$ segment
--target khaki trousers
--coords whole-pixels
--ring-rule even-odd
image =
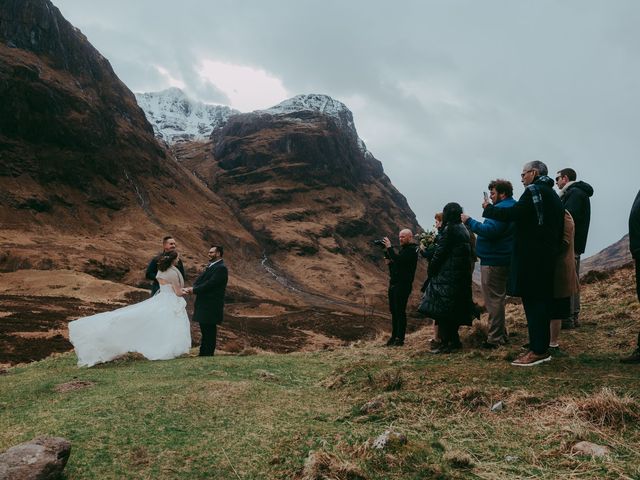
[[[505,322],[505,309],[506,289],[509,276],[510,266],[481,266],[481,283],[485,305],[489,316],[488,321],[489,327],[487,339],[488,343],[499,345],[505,344],[508,340],[507,332]]]

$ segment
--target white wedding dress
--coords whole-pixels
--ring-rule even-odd
[[[74,347],[78,360],[78,366],[92,366],[98,363],[109,361],[128,352],[138,352],[150,360],[161,360],[175,358],[189,351],[191,344],[190,327],[184,299],[175,294],[173,286],[183,287],[184,282],[178,269],[173,266],[164,272],[158,272],[158,279],[162,278],[172,283],[159,286],[160,290],[152,297],[144,301],[109,312],[105,312],[76,320],[69,323],[69,338]]]

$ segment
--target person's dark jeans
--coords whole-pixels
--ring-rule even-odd
[[[543,299],[526,297],[522,297],[522,301],[527,321],[529,337],[530,350],[539,355],[547,352],[550,339],[551,299]]]
[[[407,320],[406,313],[406,309],[411,290],[411,286],[407,287],[402,285],[391,285],[388,290],[389,307],[392,318],[392,337],[399,341],[404,342],[405,337]]]
[[[202,336],[201,341],[199,352],[199,356],[213,356],[215,351],[217,335],[217,324],[207,324],[199,323],[200,328]]]

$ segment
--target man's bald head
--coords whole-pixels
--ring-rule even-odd
[[[407,229],[404,229],[399,232],[399,241],[400,245],[405,245],[411,243],[413,239],[413,234],[411,230]]]

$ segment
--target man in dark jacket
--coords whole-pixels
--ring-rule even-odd
[[[636,282],[636,291],[639,302],[640,300],[640,191],[639,191],[632,206],[629,219],[629,243],[632,256],[635,262]],[[640,364],[640,333],[638,334],[637,346],[634,352],[628,357],[622,359],[621,362],[626,363]]]
[[[204,271],[195,281],[193,287],[184,289],[185,293],[194,293],[196,297],[194,308],[193,321],[199,323],[202,336],[199,356],[214,356],[217,334],[217,326],[223,322],[224,298],[228,277],[228,271],[223,260],[223,247],[218,245],[211,247],[208,253],[210,262]]]
[[[521,177],[525,190],[516,204],[509,208],[499,208],[486,201],[483,205],[483,217],[503,221],[514,221],[516,226],[513,257],[511,267],[511,279],[508,291],[509,295],[521,297],[527,320],[529,336],[529,351],[514,361],[513,366],[529,366],[536,365],[551,359],[548,349],[550,336],[550,323],[552,311],[554,268],[562,240],[564,216],[564,210],[558,196],[553,189],[553,180],[547,176],[548,170],[545,164],[539,161],[533,161],[524,165]]]
[[[411,292],[417,264],[417,246],[413,242],[413,235],[410,229],[402,229],[399,234],[400,249],[397,254],[388,237],[384,237],[383,241],[386,248],[390,277],[388,292],[389,306],[392,317],[392,334],[386,345],[391,346],[404,346],[407,319],[406,314],[406,306]]]
[[[486,218],[482,223],[463,213],[460,220],[477,235],[476,246],[476,252],[481,261],[481,282],[484,300],[488,315],[489,327],[487,334],[487,340],[482,344],[483,348],[492,349],[505,344],[508,340],[505,322],[505,309],[506,291],[513,248],[515,225],[510,222],[503,222]],[[514,191],[511,182],[504,180],[492,180],[488,186],[490,199],[493,205],[499,208],[510,208],[516,203],[512,196]]]
[[[559,190],[559,195],[565,209],[570,213],[574,220],[575,225],[574,242],[574,250],[577,276],[579,276],[580,262],[580,257],[585,251],[590,221],[590,198],[593,194],[593,188],[588,184],[582,181],[577,181],[577,175],[574,169],[569,168],[565,168],[557,172],[556,179],[556,184]],[[570,316],[567,320],[563,320],[562,329],[578,327],[579,323],[580,303],[580,292],[578,292],[570,298]]]
[[[175,251],[177,247],[175,239],[171,236],[165,236],[162,243],[163,247],[163,251],[151,260],[146,270],[145,278],[152,281],[151,297],[159,290],[159,284],[156,278],[158,271],[157,263],[160,256],[169,252]],[[182,261],[179,258],[176,266],[181,273],[186,282],[186,278],[184,268]]]

